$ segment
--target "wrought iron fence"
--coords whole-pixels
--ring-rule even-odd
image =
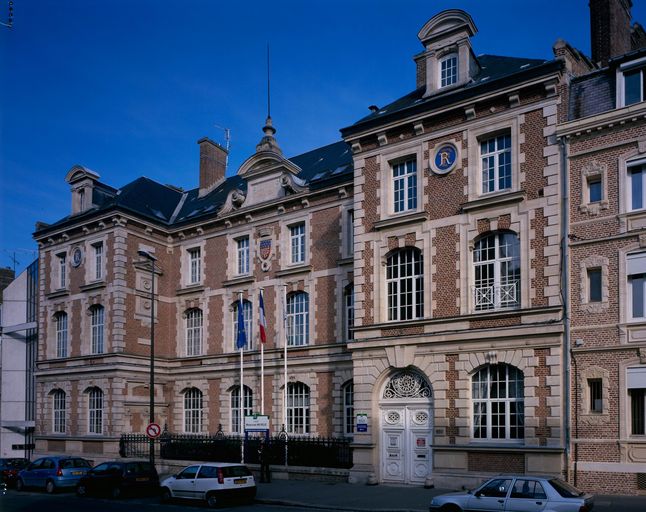
[[[155,441],[155,450],[160,458],[170,460],[185,460],[231,462],[241,462],[241,444],[244,440],[244,459],[246,463],[257,464],[259,459],[260,438],[250,438],[246,440],[240,436],[224,434],[220,431],[213,435],[174,434],[166,431]],[[264,455],[270,465],[282,465],[339,468],[350,468],[352,464],[352,449],[348,438],[305,437],[291,437],[279,434],[271,437],[264,449]],[[121,457],[129,457],[146,458],[149,453],[150,439],[145,434],[122,434],[119,443],[119,452]]]

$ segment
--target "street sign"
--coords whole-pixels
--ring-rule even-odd
[[[368,415],[365,413],[360,413],[356,415],[356,426],[357,432],[367,432],[368,430]]]
[[[149,438],[154,439],[158,437],[161,433],[161,428],[159,424],[155,423],[150,423],[146,428],[146,434]]]

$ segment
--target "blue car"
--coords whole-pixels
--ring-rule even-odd
[[[24,469],[19,472],[16,482],[16,490],[21,491],[28,487],[44,488],[47,493],[53,493],[62,488],[74,488],[82,477],[90,470],[92,466],[90,462],[80,457],[58,456],[47,456],[37,459],[31,463]]]

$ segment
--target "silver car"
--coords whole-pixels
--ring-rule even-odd
[[[503,475],[490,479],[473,491],[456,492],[439,495],[433,498],[430,505],[430,511],[453,512],[471,511],[522,512],[590,512],[593,507],[593,497],[577,489],[571,485],[557,478],[524,475],[520,476],[510,475]]]

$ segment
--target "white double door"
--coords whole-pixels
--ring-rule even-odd
[[[386,483],[423,484],[432,471],[432,410],[428,403],[421,405],[410,404],[398,405],[385,405],[380,406],[381,414],[381,480]]]

